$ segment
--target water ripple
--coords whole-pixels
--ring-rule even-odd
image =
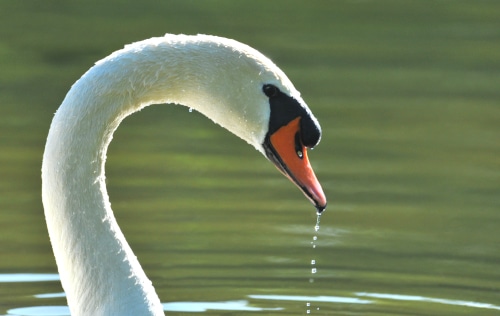
[[[249,295],[248,297],[255,299],[273,300],[282,301],[297,301],[320,302],[343,303],[352,304],[366,304],[375,303],[371,300],[365,300],[357,298],[336,296],[304,296],[282,295]]]
[[[47,274],[39,273],[12,273],[8,274],[0,274],[0,283],[5,283],[36,282],[60,281],[60,278],[58,274],[54,274],[46,273]]]
[[[209,302],[176,302],[164,303],[163,306],[165,311],[192,312],[205,312],[211,310],[241,311],[264,311],[283,310],[283,308],[262,308],[248,305],[249,302],[245,300],[239,300],[237,301]]]
[[[352,294],[358,297],[340,296],[311,296],[289,295],[247,295],[248,298],[257,300],[292,301],[322,302],[327,303],[356,304],[376,304],[378,300],[411,301],[430,303],[443,304],[457,306],[495,310],[500,311],[500,306],[488,303],[428,297],[423,296],[379,293],[357,292]],[[221,311],[272,311],[285,310],[281,307],[273,308],[266,308],[255,306],[250,306],[248,300],[236,300],[232,301],[206,302],[190,302],[192,301],[163,303],[164,310],[168,312],[204,312],[216,310]],[[34,306],[11,309],[7,311],[7,315],[16,316],[64,316],[71,315],[67,306]],[[4,275],[0,274],[0,282],[28,282],[27,280],[34,282],[43,281],[41,278],[52,280],[58,280],[57,275],[41,275],[31,274],[9,275]],[[35,297],[41,299],[59,297],[64,297],[64,293],[47,293],[35,295]]]
[[[358,296],[375,298],[382,299],[394,300],[405,301],[416,301],[442,304],[468,307],[477,308],[500,310],[500,306],[493,305],[493,304],[470,301],[456,300],[429,297],[408,295],[392,294],[376,293],[372,293],[360,292],[358,293],[354,293]]]

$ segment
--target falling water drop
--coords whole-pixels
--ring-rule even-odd
[[[320,228],[320,224],[321,216],[322,213],[317,213],[316,225],[315,226],[315,231],[318,232]]]
[[[313,276],[317,274],[318,271],[316,267],[316,260],[312,258],[311,263],[312,267],[311,269],[311,273]],[[318,233],[320,228],[320,221],[321,213],[317,213],[317,217],[315,226],[314,227],[315,232]],[[312,239],[311,244],[313,249],[315,249],[318,238],[317,234],[315,234]],[[306,306],[308,307],[306,311],[307,315],[311,313],[311,308],[310,310],[311,303],[307,302]],[[312,277],[308,279],[310,283],[314,283],[315,279]],[[319,307],[317,307],[316,310],[319,311]]]

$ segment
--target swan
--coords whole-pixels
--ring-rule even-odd
[[[128,45],[96,63],[72,86],[53,118],[47,138],[42,165],[42,197],[46,222],[61,281],[72,315],[164,315],[162,305],[154,289],[122,233],[113,215],[106,188],[104,171],[107,149],[114,132],[125,117],[151,104],[173,103],[187,106],[198,111],[252,145],[267,158],[304,193],[320,214],[326,207],[326,198],[309,162],[306,149],[314,147],[320,141],[321,131],[318,122],[288,78],[273,62],[253,48],[234,40],[208,35],[175,35],[168,34]]]

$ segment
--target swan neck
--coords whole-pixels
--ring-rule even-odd
[[[73,85],[55,115],[51,125],[45,149],[42,168],[42,196],[47,224],[62,283],[72,315],[164,315],[162,306],[154,289],[124,237],[113,215],[106,188],[104,171],[107,149],[114,132],[124,118],[150,104],[165,103],[177,103],[195,109],[249,143],[261,152],[270,115],[267,97],[261,92],[261,73],[266,72],[269,80],[278,80],[281,74],[270,61],[255,50],[233,41],[201,36],[188,40],[184,37],[155,38],[130,45],[98,62]],[[242,104],[241,100],[252,101],[250,105]]]
[[[47,141],[42,169],[43,199],[48,228],[61,279],[72,315],[165,315],[154,289],[120,230],[112,211],[106,187],[104,170],[107,149],[114,131],[125,117],[147,105],[163,100],[181,101],[165,88],[170,78],[163,75],[163,81],[153,80],[147,81],[135,74],[137,61],[125,58],[118,60],[108,59],[98,64],[83,76],[72,88],[54,117]],[[155,64],[147,64],[140,70],[143,74],[149,72],[147,78],[156,78],[152,72]],[[157,94],[158,89],[162,89],[163,95]]]

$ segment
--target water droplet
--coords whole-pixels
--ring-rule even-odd
[[[317,218],[315,228],[316,233],[318,230],[319,232],[320,227],[321,213],[317,213]]]

